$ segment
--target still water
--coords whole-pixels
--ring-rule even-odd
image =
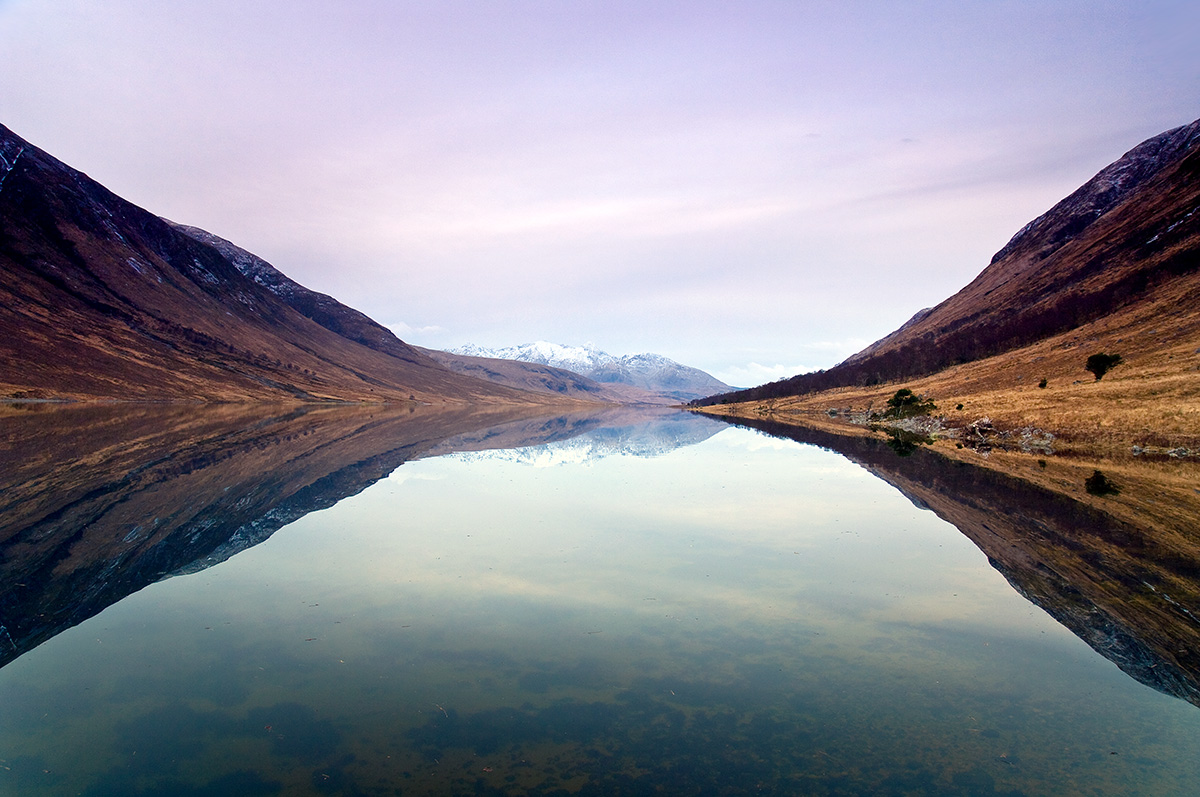
[[[0,793],[17,795],[772,794],[1189,794],[1200,784],[1200,708],[1135,681],[1020,594],[960,531],[839,453],[694,416],[680,415],[514,449],[442,442],[329,508],[312,511],[214,566],[181,568],[15,658],[0,670]]]

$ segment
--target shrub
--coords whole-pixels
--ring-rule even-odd
[[[1094,374],[1096,381],[1100,381],[1107,372],[1109,370],[1122,362],[1122,357],[1118,354],[1097,353],[1089,356],[1085,364],[1085,369]]]
[[[937,408],[933,401],[916,395],[909,388],[901,388],[887,402],[889,409],[885,412],[885,416],[896,418],[907,418],[922,415],[927,415]]]

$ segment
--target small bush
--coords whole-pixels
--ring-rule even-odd
[[[1048,386],[1048,379],[1044,377],[1039,381],[1038,386],[1039,388],[1044,389]]]
[[[909,388],[901,388],[887,402],[889,408],[885,413],[885,417],[900,418],[907,418],[928,414],[937,408],[933,401],[916,395]]]
[[[1122,361],[1121,355],[1115,354],[1098,353],[1089,356],[1085,364],[1085,369],[1094,374],[1096,381],[1100,381],[1105,374],[1113,367],[1119,365]]]

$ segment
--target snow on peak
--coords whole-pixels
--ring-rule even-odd
[[[650,353],[616,356],[600,350],[590,343],[579,346],[570,346],[540,340],[533,343],[504,348],[491,349],[470,344],[450,350],[455,354],[526,362],[569,370],[600,382],[627,384],[683,399],[695,398],[727,391],[731,388],[705,372],[678,363],[660,355]]]

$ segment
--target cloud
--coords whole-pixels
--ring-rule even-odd
[[[778,363],[771,365],[765,365],[755,362],[751,362],[743,366],[735,366],[726,368],[714,373],[716,377],[727,384],[737,387],[745,387],[754,386],[790,377],[802,373],[814,370],[812,366],[805,364],[796,364],[790,365]]]
[[[832,365],[969,282],[1011,235],[1141,139],[1194,119],[1197,69],[1190,36],[1198,11],[1164,6],[1064,3],[886,5],[866,14],[832,3],[592,3],[440,4],[353,0],[333,15],[315,0],[281,4],[59,0],[0,2],[0,116],[14,131],[152,212],[211,230],[260,255],[298,281],[383,320],[402,338],[430,346],[591,338],[605,350],[656,351],[746,386]]]
[[[435,325],[414,326],[402,321],[398,321],[385,324],[385,326],[402,339],[411,342],[411,338],[436,337],[447,332],[443,327]]]
[[[841,340],[822,340],[798,344],[790,348],[794,355],[811,355],[803,361],[777,362],[770,364],[752,361],[744,365],[734,365],[712,370],[713,375],[728,384],[740,387],[755,386],[823,368],[840,361],[868,345],[871,341],[861,338],[849,338]]]

